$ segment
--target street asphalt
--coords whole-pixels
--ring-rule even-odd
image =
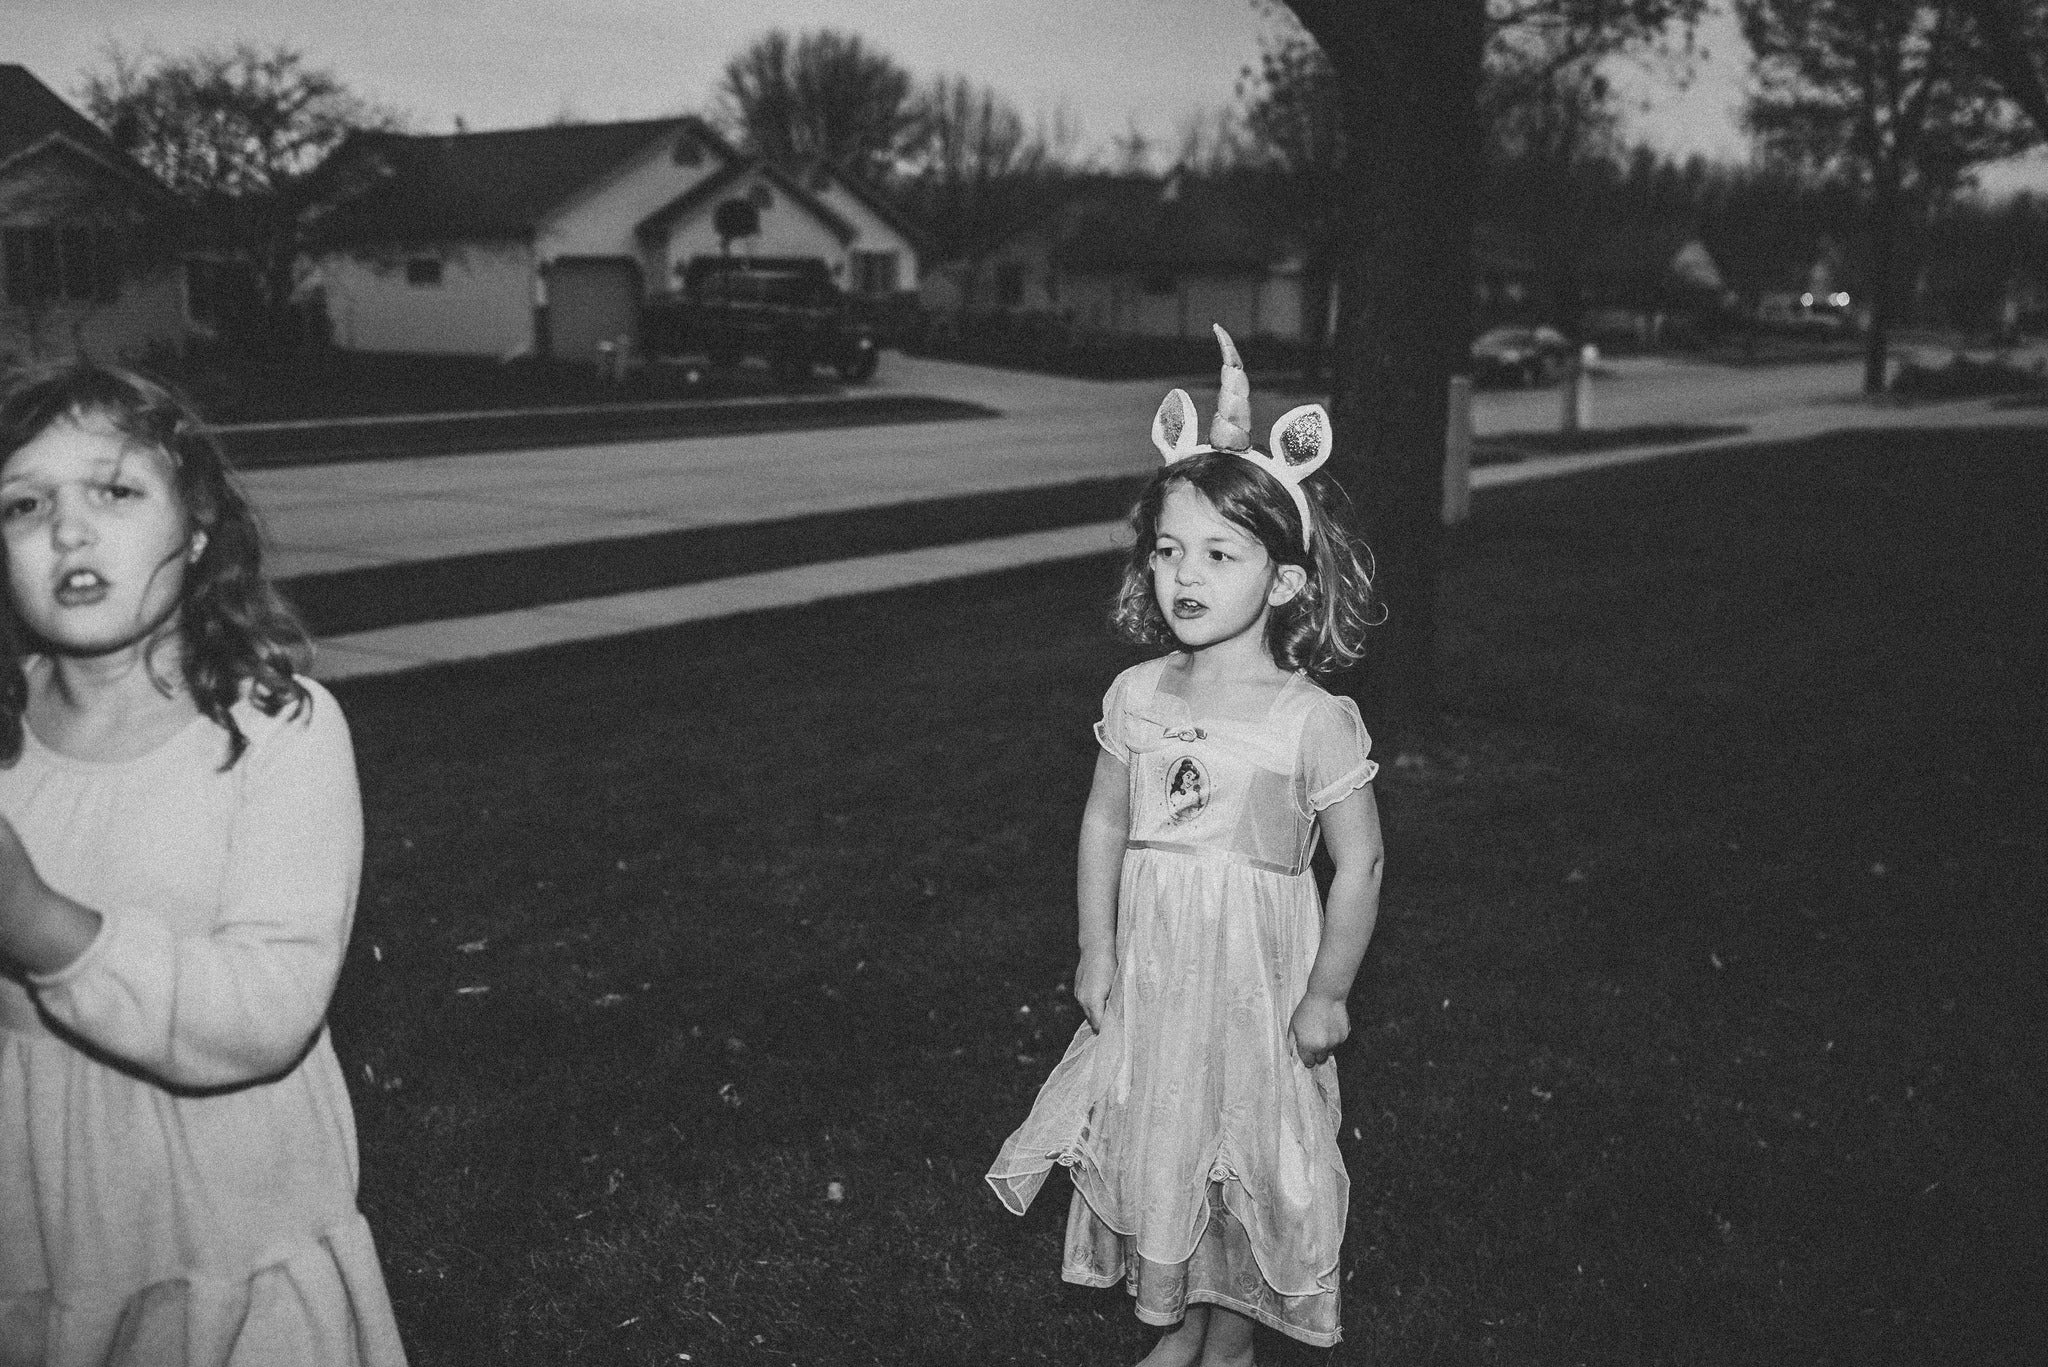
[[[978,496],[1041,493],[1031,506],[1062,503],[1064,487],[1117,491],[1155,466],[1149,422],[1171,381],[1079,381],[891,354],[864,393],[970,406],[999,415],[906,423],[615,439],[493,452],[473,450],[246,471],[245,478],[272,538],[271,572],[324,606],[310,615],[350,627],[322,635],[316,673],[328,678],[386,672],[1102,552],[1115,546],[1120,525],[1101,498],[1069,500],[1068,511],[990,518]],[[1595,428],[1727,428],[1731,435],[1679,445],[1625,446],[1483,466],[1471,474],[1475,491],[1632,461],[1871,426],[2040,425],[2042,414],[1976,400],[1903,406],[1862,401],[1857,362],[1731,368],[1649,357],[1607,362],[1592,381],[1591,422]],[[1563,396],[1555,389],[1477,394],[1472,425],[1481,439],[1558,430]],[[1308,395],[1262,391],[1254,377],[1255,432]],[[791,547],[816,528],[870,527],[862,535],[821,534],[816,560]],[[889,507],[918,522],[915,535],[876,531]],[[467,580],[522,578],[527,588],[448,591]],[[1182,379],[1201,405],[1213,401],[1214,375]],[[763,558],[746,528],[783,548]]]

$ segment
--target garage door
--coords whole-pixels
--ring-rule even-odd
[[[579,258],[557,260],[548,271],[549,354],[560,359],[596,363],[601,359],[600,342],[636,341],[641,288],[639,268],[631,259]]]

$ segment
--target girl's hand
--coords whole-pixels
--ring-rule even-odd
[[[1115,957],[1113,951],[1103,950],[1084,951],[1077,966],[1074,982],[1074,996],[1081,1007],[1091,1028],[1099,1035],[1108,996],[1115,977]]]
[[[100,927],[100,915],[57,894],[42,881],[16,831],[7,819],[0,816],[0,971],[14,977],[22,973],[52,973],[66,966],[88,947]]]
[[[1305,1066],[1312,1068],[1326,1061],[1350,1033],[1348,1010],[1343,998],[1333,999],[1311,992],[1304,996],[1290,1020],[1289,1035],[1295,1051]]]
[[[26,915],[42,889],[41,881],[16,831],[5,817],[0,817],[0,921],[10,925],[17,919]]]

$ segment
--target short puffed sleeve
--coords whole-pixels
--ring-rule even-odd
[[[1379,767],[1369,756],[1371,741],[1353,699],[1329,694],[1312,709],[1304,725],[1301,744],[1304,800],[1309,811],[1321,812],[1374,779]]]
[[[1118,761],[1128,764],[1133,754],[1125,734],[1126,722],[1124,704],[1131,670],[1118,675],[1104,695],[1102,707],[1102,717],[1094,724],[1094,733],[1103,750]]]

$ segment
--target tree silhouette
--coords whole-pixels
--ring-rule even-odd
[[[1737,13],[1753,53],[1756,88],[1746,111],[1747,123],[1769,156],[1819,178],[1845,182],[1855,189],[1866,212],[1862,254],[1871,310],[1866,349],[1864,390],[1882,392],[1904,240],[1953,197],[1973,166],[2019,152],[2043,135],[2008,98],[1997,74],[2000,63],[1964,6],[1942,0],[1737,0]]]
[[[86,75],[81,103],[113,139],[195,209],[212,239],[230,248],[251,273],[267,333],[282,326],[290,312],[302,244],[301,219],[308,176],[329,152],[354,128],[395,128],[397,117],[354,96],[332,72],[309,65],[302,53],[284,46],[266,49],[242,44],[176,56],[133,53],[110,44],[104,70]]]
[[[1336,174],[1335,261],[1340,303],[1333,353],[1332,412],[1338,443],[1337,469],[1361,508],[1390,615],[1364,684],[1362,702],[1396,736],[1426,729],[1436,712],[1435,617],[1448,377],[1467,368],[1472,314],[1472,235],[1481,146],[1480,92],[1489,38],[1505,26],[1551,24],[1564,39],[1547,47],[1552,65],[1576,60],[1587,44],[1626,45],[1700,12],[1701,0],[1286,0],[1328,61],[1343,134],[1343,163]]]
[[[899,195],[931,235],[934,261],[966,261],[969,281],[987,254],[1044,208],[1046,191],[1062,172],[1061,157],[1074,141],[1072,131],[1059,122],[1033,128],[997,90],[958,76],[939,76],[919,91],[914,103],[915,123]],[[962,302],[964,309],[972,293],[966,290]]]
[[[918,121],[911,102],[912,78],[890,57],[868,46],[859,36],[827,29],[805,33],[794,39],[780,29],[766,32],[726,65],[713,116],[734,132],[749,152],[791,168],[819,161],[877,180],[888,178],[914,135]]]

